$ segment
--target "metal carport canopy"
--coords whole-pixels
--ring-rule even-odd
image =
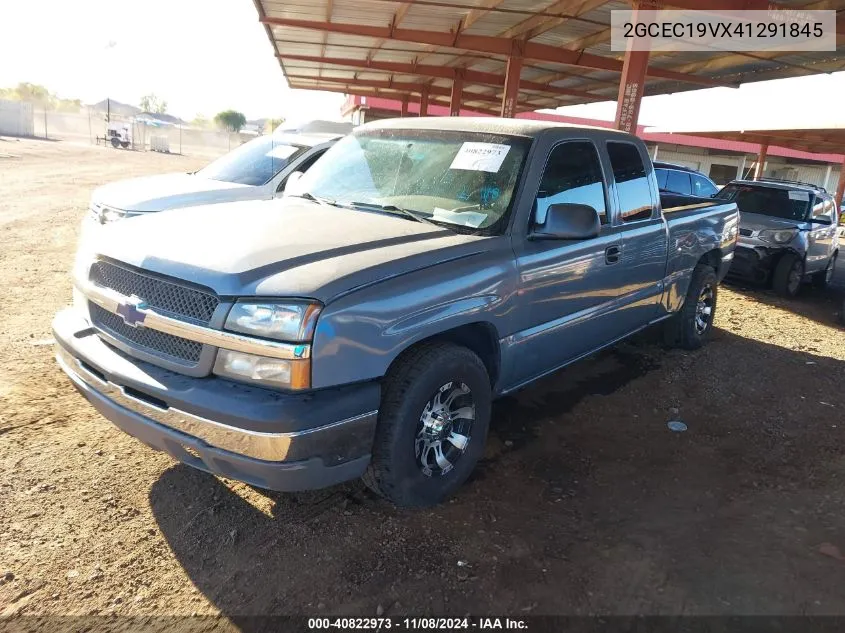
[[[610,11],[633,8],[627,1],[608,0],[252,0],[291,87],[446,104],[454,114],[460,107],[510,116],[517,112],[599,101],[631,99],[636,107],[623,118],[617,110],[617,126],[628,130],[635,122],[641,95],[662,94],[716,86],[736,87],[741,83],[845,70],[845,0],[779,0],[778,4],[759,0],[665,0],[658,5],[665,8],[694,9],[837,9],[837,51],[824,52],[689,52],[622,54],[610,51]]]
[[[749,125],[734,129],[717,126],[704,127],[700,125],[687,128],[675,127],[671,129],[651,128],[646,129],[646,133],[679,134],[690,135],[724,140],[755,143],[760,145],[760,152],[757,162],[758,177],[762,171],[769,146],[776,146],[814,153],[845,154],[845,115],[842,120],[830,122],[812,121],[795,123],[791,122],[776,126],[768,124],[759,126]],[[841,207],[845,186],[845,155],[843,161],[836,193],[837,202]]]

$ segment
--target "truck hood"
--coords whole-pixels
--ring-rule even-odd
[[[740,228],[751,230],[755,232],[762,230],[781,230],[798,228],[805,223],[794,220],[788,220],[759,214],[749,213],[741,213],[740,220]]]
[[[466,257],[481,252],[490,238],[458,234],[430,224],[415,222],[399,216],[331,207],[296,198],[286,198],[267,201],[251,201],[180,209],[167,213],[131,218],[105,226],[92,246],[94,253],[144,269],[206,286],[223,296],[313,297],[325,303],[340,294],[389,278],[446,261]]]
[[[154,212],[189,206],[260,198],[268,195],[262,187],[219,181],[185,173],[175,173],[129,179],[109,184],[96,189],[92,196],[92,202],[102,204],[126,211],[145,212]]]

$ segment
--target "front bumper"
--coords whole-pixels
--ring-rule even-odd
[[[58,313],[53,323],[57,361],[78,389],[100,413],[125,432],[193,467],[269,489],[288,491],[321,488],[360,476],[369,462],[375,428],[380,391],[376,382],[304,394],[285,394],[212,377],[192,378],[134,359],[104,343],[85,319],[73,309]]]
[[[743,246],[737,245],[734,252],[734,259],[729,271],[729,276],[753,280],[759,282],[764,282],[768,280],[777,263],[779,257],[789,250],[784,248],[756,246]]]

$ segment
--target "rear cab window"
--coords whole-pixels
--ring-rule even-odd
[[[626,142],[611,141],[606,144],[616,187],[621,221],[626,223],[636,221],[647,220],[653,216],[654,203],[644,163],[636,145]]]

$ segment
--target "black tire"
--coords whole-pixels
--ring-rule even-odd
[[[125,149],[129,147],[129,145],[130,145],[128,141],[121,141],[120,144],[121,147]]]
[[[825,289],[829,287],[835,274],[836,256],[833,256],[829,261],[825,270],[814,274],[812,279],[814,287],[821,289]]]
[[[713,321],[715,317],[718,292],[718,280],[714,268],[705,264],[699,264],[694,270],[683,306],[680,311],[667,322],[664,330],[666,343],[671,346],[689,350],[698,349],[705,343],[713,327]],[[703,310],[709,307],[709,313]]]
[[[116,137],[111,137],[110,142],[113,148],[118,148],[120,144],[120,140]]]
[[[800,288],[804,272],[804,265],[802,259],[791,253],[782,256],[778,262],[775,268],[772,279],[772,286],[775,292],[781,296],[788,298],[792,298],[796,296]]]
[[[464,483],[483,454],[490,418],[492,392],[489,376],[481,359],[469,349],[450,343],[431,343],[412,349],[397,360],[386,375],[382,388],[382,396],[374,443],[371,463],[363,477],[365,484],[378,494],[400,506],[420,507],[434,505],[445,499]],[[470,398],[474,409],[474,419],[470,423],[468,440],[462,451],[444,439],[442,451],[459,451],[452,467],[444,472],[425,472],[417,448],[420,433],[427,432],[422,421],[429,403],[440,396],[451,383],[462,393],[454,399]],[[469,388],[469,395],[462,392],[463,387]]]

